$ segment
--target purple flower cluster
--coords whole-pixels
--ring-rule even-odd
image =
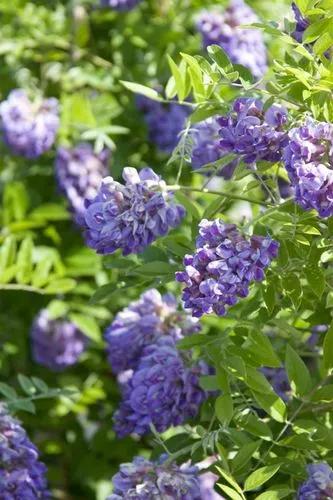
[[[51,320],[47,310],[41,310],[35,320],[31,330],[32,348],[33,356],[36,362],[54,371],[60,371],[76,363],[86,347],[88,342],[87,337],[71,322],[59,319]]]
[[[180,133],[184,128],[189,113],[185,107],[175,103],[165,104],[152,100],[140,95],[137,99],[137,106],[139,110],[143,112],[148,130],[149,140],[156,145],[159,150],[166,153],[170,153],[176,146],[178,142]]]
[[[292,3],[292,8],[293,10],[296,23],[295,29],[291,35],[297,42],[302,43],[304,31],[309,27],[310,23],[302,14],[300,10],[295,2]]]
[[[163,432],[171,426],[180,425],[188,419],[195,417],[201,404],[207,396],[199,386],[199,376],[208,374],[208,367],[203,363],[198,363],[191,366],[187,366],[185,354],[177,350],[175,343],[171,337],[162,337],[154,344],[148,346],[143,349],[142,356],[130,379],[122,384],[122,401],[118,411],[114,414],[115,430],[120,438],[132,433],[142,435],[150,431],[150,425],[154,425],[158,432]]]
[[[199,123],[194,126],[191,132],[191,137],[193,142],[193,146],[191,156],[191,164],[194,170],[199,169],[205,165],[211,163],[213,163],[222,158],[226,155],[226,151],[221,147],[219,134],[220,126],[217,119],[215,117],[211,117],[202,122]],[[217,175],[220,175],[226,179],[230,179],[238,163],[238,160],[234,160],[220,169]]]
[[[231,0],[230,4],[223,13],[217,10],[207,11],[203,11],[198,19],[197,28],[202,36],[204,47],[214,44],[221,46],[234,64],[239,64],[248,68],[256,79],[262,78],[267,69],[267,55],[262,32],[258,29],[242,29],[241,25],[249,25],[258,22],[259,20],[253,10],[242,0]]]
[[[179,466],[174,463],[167,463],[167,455],[162,455],[158,461],[152,462],[142,457],[135,457],[132,463],[121,464],[119,472],[113,478],[113,494],[106,500],[117,500],[133,498],[139,500],[167,499],[180,500],[205,500],[200,494],[199,472],[197,467],[186,464]]]
[[[57,179],[61,192],[66,195],[73,213],[78,216],[82,216],[84,211],[84,200],[95,198],[103,178],[107,176],[108,172],[108,165],[109,153],[105,148],[100,154],[95,154],[91,145],[87,144],[81,144],[72,149],[62,147],[58,148],[55,166]]]
[[[12,90],[7,99],[0,104],[0,109],[1,127],[4,140],[14,153],[31,159],[36,158],[51,148],[54,142],[59,125],[59,116],[58,102],[56,98],[44,99],[37,99],[32,102],[24,90]]]
[[[186,309],[191,309],[193,316],[200,317],[206,313],[215,313],[220,316],[226,314],[226,306],[231,306],[237,303],[239,297],[246,297],[249,292],[249,287],[252,281],[260,281],[264,279],[264,270],[277,255],[279,244],[270,238],[254,235],[246,239],[238,230],[236,226],[224,223],[221,219],[210,221],[204,219],[199,223],[199,235],[196,242],[196,251],[194,255],[186,255],[184,259],[185,271],[176,273],[176,279],[186,285],[182,296]]]
[[[292,129],[289,133],[289,143],[284,152],[284,161],[291,182],[295,189],[295,199],[304,210],[316,209],[321,217],[330,217],[333,213],[333,124],[322,122],[317,122],[309,118],[302,126]]]
[[[115,10],[120,11],[127,11],[132,9],[137,5],[139,4],[141,0],[101,0],[101,3],[102,7],[109,7]]]
[[[138,364],[144,348],[149,345],[157,341],[161,337],[168,336],[172,338],[176,341],[186,335],[199,331],[200,327],[199,323],[183,311],[179,311],[176,298],[171,294],[166,294],[162,296],[156,289],[151,289],[143,293],[139,299],[117,314],[114,320],[106,331],[105,338],[107,344],[108,358],[114,373],[119,373],[129,369],[135,369]]]
[[[322,500],[333,499],[333,472],[331,467],[326,463],[315,463],[317,464],[312,464],[307,467],[308,474],[309,476],[306,482],[303,483],[299,489],[297,498],[300,500]]]
[[[263,160],[271,162],[276,162],[282,159],[283,148],[288,144],[288,135],[285,128],[288,118],[286,109],[278,105],[272,105],[265,112],[263,102],[253,98],[239,98],[234,101],[232,112],[227,116],[217,119],[220,126],[219,134],[221,138],[220,145],[225,151],[239,155],[245,163],[252,164],[259,160]]]
[[[271,385],[278,396],[285,401],[288,401],[290,398],[290,394],[291,389],[287,374],[285,368],[278,368],[264,367],[260,370],[265,376]]]
[[[4,500],[45,500],[50,498],[47,488],[46,477],[46,468],[44,464],[39,461],[39,457],[38,450],[30,440],[19,422],[10,416],[2,404],[0,406],[0,498]]]
[[[158,237],[166,235],[170,229],[179,225],[185,214],[185,210],[182,206],[172,203],[173,196],[166,188],[165,182],[150,168],[144,168],[138,172],[135,168],[126,167],[123,171],[123,177],[126,183],[125,185],[120,184],[111,177],[105,177],[97,195],[93,200],[86,200],[86,210],[79,222],[84,229],[87,244],[101,254],[110,254],[121,248],[124,256],[133,253],[140,253]]]

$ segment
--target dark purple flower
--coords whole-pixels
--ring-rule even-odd
[[[277,395],[285,401],[288,401],[290,398],[290,393],[291,389],[286,371],[283,367],[280,368],[264,367],[260,370],[265,376],[269,382],[272,386]]]
[[[199,385],[199,375],[208,374],[208,368],[204,363],[200,362],[191,366],[187,366],[185,357],[191,354],[180,352],[171,337],[162,337],[154,344],[148,346],[143,349],[142,356],[130,380],[122,385],[122,394],[123,398],[119,408],[114,417],[116,431],[119,437],[132,433],[142,435],[150,431],[150,424],[154,425],[158,432],[163,432],[172,426],[183,424],[187,419],[195,417],[201,404],[205,400],[206,395]]]
[[[168,463],[166,460],[167,456],[163,454],[157,462],[152,462],[142,457],[135,457],[132,463],[121,464],[119,472],[113,478],[113,494],[106,500],[136,499],[134,500],[157,500],[161,499],[170,500],[206,500],[200,493],[200,487],[197,467],[186,464],[179,466],[174,463]]]
[[[251,98],[239,98],[234,101],[232,112],[228,115],[217,119],[220,126],[219,134],[221,138],[220,145],[225,151],[239,155],[245,163],[252,164],[259,160],[274,162],[281,160],[283,149],[288,144],[288,135],[285,128],[288,119],[286,109],[278,105],[272,105],[265,112],[263,102],[257,99]]]
[[[31,330],[32,348],[33,356],[36,362],[49,368],[54,371],[60,371],[76,363],[86,347],[88,342],[87,337],[71,322],[60,319],[51,320],[48,311],[45,309],[39,313],[34,322]]]
[[[173,204],[173,194],[167,190],[165,182],[150,168],[144,168],[138,172],[135,168],[126,167],[123,171],[123,177],[126,183],[125,185],[120,184],[111,177],[104,178],[97,196],[92,200],[86,200],[86,209],[83,217],[78,221],[85,231],[86,241],[89,246],[102,254],[110,254],[121,248],[123,255],[141,252],[160,236],[166,235],[170,229],[179,225],[185,214],[185,209],[180,205]]]
[[[176,298],[171,294],[166,294],[162,296],[156,289],[152,289],[143,293],[139,299],[117,314],[114,320],[105,332],[105,339],[107,344],[108,358],[114,372],[117,373],[130,369],[135,368],[139,362],[144,347],[155,342],[160,338],[166,336],[172,337],[175,341],[186,335],[196,332],[200,330],[200,324],[183,311],[178,311],[178,304]]]
[[[292,129],[289,133],[289,143],[284,152],[284,161],[291,182],[295,189],[295,198],[298,204],[305,210],[316,209],[321,217],[330,217],[333,213],[333,124],[322,122],[317,122],[309,118],[302,126]]]
[[[197,28],[202,36],[204,47],[214,44],[221,46],[234,64],[240,64],[248,68],[256,79],[260,79],[267,70],[267,54],[262,33],[259,29],[242,29],[241,25],[249,25],[260,21],[252,9],[242,0],[232,0],[224,12],[217,10],[207,11],[203,11],[200,15],[197,22]]]
[[[38,99],[31,101],[24,90],[12,90],[6,100],[0,104],[0,111],[1,125],[4,141],[14,153],[31,159],[36,158],[51,148],[54,142],[59,125],[59,108],[57,99],[53,98],[47,99]]]
[[[299,489],[297,498],[300,500],[322,500],[333,499],[333,472],[331,467],[326,463],[316,463],[308,466],[307,469],[309,477],[308,477],[307,481],[302,484]]]
[[[310,23],[302,14],[300,10],[295,2],[292,3],[292,8],[293,10],[296,23],[295,29],[291,35],[297,42],[302,43],[304,31],[307,29],[310,24]]]
[[[50,495],[47,489],[46,474],[46,468],[44,464],[39,461],[39,456],[38,451],[34,444],[30,441],[25,431],[17,420],[10,416],[5,408],[1,403],[0,408],[0,498],[4,500],[35,500],[39,499],[44,500],[49,499]]]
[[[82,216],[84,211],[84,200],[95,198],[103,178],[107,176],[108,172],[108,167],[109,153],[105,148],[100,154],[95,154],[91,145],[87,144],[81,144],[72,149],[62,147],[58,148],[55,166],[57,180],[61,191],[68,199],[72,212],[78,216]]]
[[[270,238],[254,235],[246,239],[240,232],[235,225],[226,224],[220,219],[209,221],[205,219],[199,223],[199,235],[196,242],[196,251],[194,255],[186,255],[184,259],[185,271],[176,273],[176,280],[186,284],[182,297],[186,309],[191,309],[193,316],[200,317],[206,313],[215,313],[220,316],[226,314],[226,307],[234,305],[238,302],[239,298],[246,297],[249,292],[249,287],[252,281],[260,281],[264,279],[264,270],[278,254],[279,243]]]
[[[101,0],[101,3],[102,7],[109,7],[117,11],[128,11],[132,9],[137,5],[139,4],[141,0]]]
[[[194,125],[191,131],[191,136],[193,143],[191,158],[191,164],[194,170],[199,169],[205,165],[216,162],[218,160],[223,158],[227,153],[220,145],[220,138],[219,134],[220,126],[217,119],[215,117],[211,117],[202,122]],[[239,160],[233,160],[218,171],[217,174],[227,179],[231,178]]]
[[[189,112],[186,107],[175,103],[167,104],[152,100],[142,96],[137,96],[137,106],[139,110],[143,112],[148,130],[149,140],[156,145],[159,150],[166,153],[170,153],[176,146],[178,144],[180,132],[184,129]]]

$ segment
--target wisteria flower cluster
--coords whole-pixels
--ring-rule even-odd
[[[133,253],[140,253],[158,237],[166,235],[170,229],[178,226],[185,214],[184,208],[180,205],[174,204],[172,200],[173,196],[166,188],[165,182],[150,168],[143,168],[138,172],[135,168],[126,167],[123,171],[123,177],[126,183],[125,185],[120,184],[111,177],[104,178],[98,193],[94,199],[86,201],[86,209],[84,215],[79,221],[85,231],[86,241],[89,246],[102,254],[110,254],[121,248],[124,256]]]
[[[184,311],[178,310],[178,303],[175,297],[169,293],[162,296],[156,289],[151,289],[143,293],[139,299],[133,302],[123,310],[119,312],[105,333],[105,339],[107,344],[108,358],[112,368],[113,372],[118,374],[126,370],[136,368],[142,355],[143,349],[147,346],[154,343],[160,338],[166,336],[170,337],[176,341],[189,334],[194,333],[200,330],[200,324]]]
[[[5,143],[9,146],[13,153],[32,159],[37,158],[51,148],[54,142],[59,125],[59,108],[57,99],[53,98],[45,99],[38,98],[33,101],[30,100],[27,94],[24,90],[17,89],[10,92],[9,96],[0,105],[0,109],[1,129]]]
[[[176,146],[179,140],[179,134],[184,129],[189,112],[185,106],[182,106],[176,103],[166,104],[149,99],[143,96],[137,96],[137,106],[139,110],[143,112],[148,130],[149,140],[156,145],[159,150],[166,153],[170,153]]]
[[[220,145],[225,151],[234,153],[240,156],[246,164],[252,164],[259,160],[274,162],[280,161],[282,157],[283,149],[288,143],[288,134],[286,128],[288,118],[286,109],[278,105],[272,105],[265,112],[263,102],[257,99],[251,98],[239,98],[234,101],[231,113],[218,119],[220,127],[219,133],[221,138]]]
[[[260,79],[267,70],[267,55],[263,37],[261,31],[257,29],[245,29],[240,26],[245,25],[249,25],[259,21],[258,17],[250,7],[242,0],[231,0],[229,6],[222,12],[218,10],[207,11],[203,11],[200,15],[197,22],[197,28],[202,36],[204,47],[214,44],[221,46],[234,64],[240,64],[248,68],[256,79]]]
[[[226,152],[220,143],[220,138],[219,134],[220,126],[217,119],[215,117],[211,117],[195,125],[191,131],[191,136],[193,143],[191,155],[191,164],[193,169],[195,170],[199,169],[205,165],[211,163],[213,163],[222,158],[226,155]],[[221,168],[216,174],[219,175],[226,179],[230,179],[238,163],[237,158]]]
[[[40,311],[34,322],[31,330],[32,348],[33,356],[36,362],[54,371],[61,371],[70,366],[76,363],[88,344],[88,339],[72,322],[61,319],[51,319],[47,310],[45,309]]]
[[[308,28],[310,24],[308,20],[303,16],[299,8],[295,2],[292,2],[292,8],[293,10],[296,23],[295,29],[292,34],[293,37],[297,42],[302,43],[304,31]]]
[[[30,441],[25,431],[17,420],[10,415],[2,404],[0,406],[0,497],[4,500],[35,500],[39,499],[44,500],[51,498],[47,489],[46,474],[46,468],[44,464],[39,461],[39,454],[37,449],[34,444]]]
[[[199,235],[196,242],[196,251],[194,255],[186,255],[184,259],[185,271],[176,273],[177,281],[185,283],[185,288],[183,292],[184,307],[192,310],[193,316],[199,317],[206,313],[214,312],[220,316],[226,314],[226,307],[235,305],[240,297],[246,297],[249,292],[249,287],[252,281],[260,281],[264,279],[264,270],[277,255],[279,244],[270,238],[254,235],[247,239],[239,231],[235,225],[227,224],[219,219],[212,221],[204,219],[199,225]]]
[[[303,483],[299,489],[297,498],[300,500],[325,500],[333,498],[333,472],[331,467],[326,463],[315,463],[308,466],[307,469],[309,477],[305,483]]]
[[[101,0],[101,3],[102,7],[109,7],[117,11],[127,11],[132,9],[138,5],[141,1],[142,0]]]
[[[289,133],[289,143],[284,152],[284,162],[291,182],[295,189],[295,199],[304,210],[316,209],[321,217],[330,217],[333,213],[333,124],[322,122],[317,122],[310,118],[300,127],[293,128]]]
[[[84,199],[91,199],[95,198],[103,178],[107,176],[108,172],[109,151],[105,149],[97,155],[89,144],[80,144],[76,148],[70,149],[63,147],[58,148],[55,165],[56,176],[60,190],[67,197],[72,212],[78,217],[82,216],[85,209],[84,204]]]

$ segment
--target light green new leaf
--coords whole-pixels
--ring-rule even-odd
[[[292,388],[298,395],[302,396],[309,393],[312,387],[311,375],[309,371],[304,362],[291,346],[288,345],[286,351],[286,358],[285,363],[289,381]]]
[[[246,480],[244,486],[244,491],[250,491],[255,489],[259,487],[269,480],[272,477],[276,474],[280,467],[280,465],[272,465],[270,466],[266,466],[258,469],[251,474]]]

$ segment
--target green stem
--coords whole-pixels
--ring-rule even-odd
[[[268,207],[276,208],[269,203],[262,201],[246,197],[247,196],[238,195],[233,193],[229,193],[222,191],[218,191],[212,190],[205,188],[197,188],[189,186],[183,186],[176,185],[172,186],[168,186],[167,190],[176,191],[183,191],[196,192],[204,194],[209,194],[219,196],[224,196],[227,198],[244,201],[251,203],[257,204]]]
[[[16,284],[15,284],[0,284],[0,291],[3,290],[22,291],[26,291],[36,293],[43,295],[45,294],[44,290],[28,285]]]

